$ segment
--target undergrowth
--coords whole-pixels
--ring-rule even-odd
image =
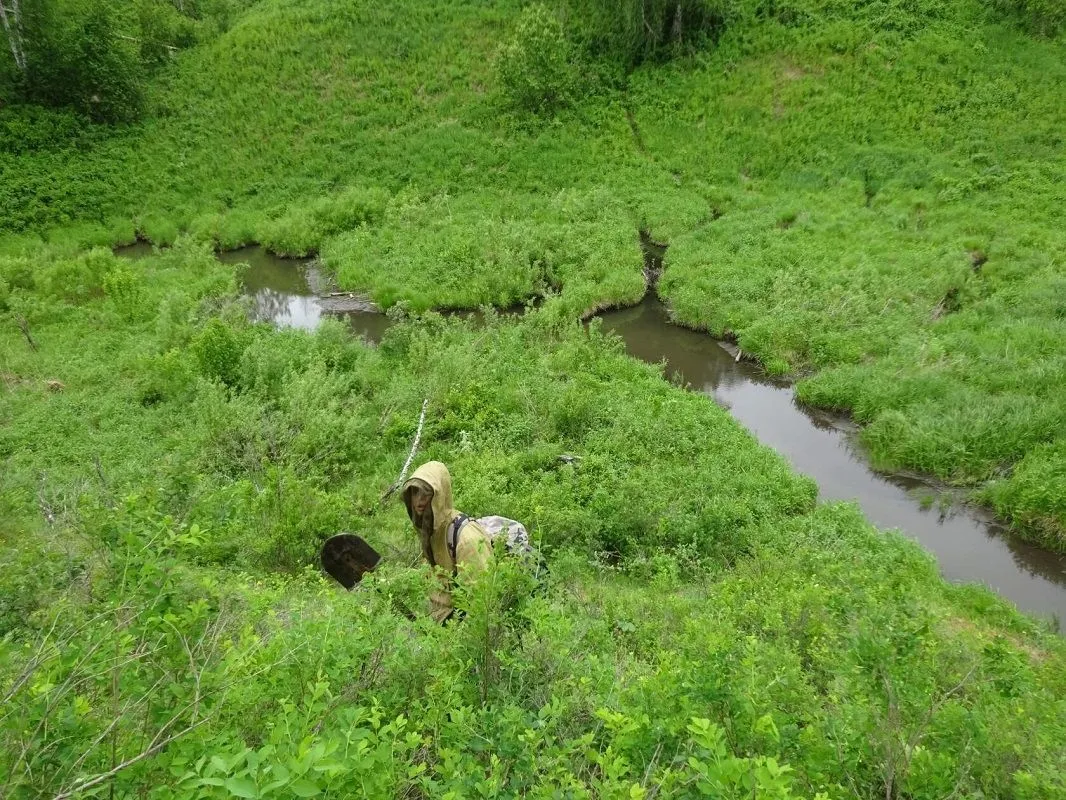
[[[3,327],[2,548],[0,665],[5,696],[0,775],[12,797],[73,791],[177,797],[367,796],[618,796],[813,797],[974,795],[1044,798],[1063,794],[1064,644],[985,590],[942,583],[929,556],[899,535],[878,533],[849,505],[814,506],[815,487],[704,399],[668,384],[656,368],[626,358],[619,342],[543,308],[517,323],[489,316],[479,324],[432,314],[399,320],[375,349],[331,321],[312,333],[248,324],[232,270],[194,240],[181,239],[169,250],[131,264],[102,250],[23,275],[7,301],[25,320],[37,349],[13,326]],[[394,609],[422,609],[428,580],[403,510],[379,501],[408,452],[423,397],[430,401],[419,459],[440,458],[452,466],[460,507],[473,514],[499,512],[527,521],[552,566],[546,587],[534,593],[527,573],[507,565],[459,595],[468,619],[443,629]],[[345,528],[365,534],[385,556],[385,566],[352,595],[328,584],[310,565],[323,538]]]

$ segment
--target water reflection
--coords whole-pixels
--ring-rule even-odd
[[[218,254],[223,263],[247,265],[242,274],[242,281],[245,293],[252,299],[254,319],[261,321],[268,321],[278,326],[314,330],[325,317],[332,317],[346,320],[354,332],[373,342],[378,342],[391,322],[365,299],[353,296],[325,297],[320,294],[328,288],[329,282],[317,268],[313,260],[282,258],[267,252],[263,247],[253,246]]]
[[[138,260],[153,255],[153,246],[150,242],[142,241],[137,241],[131,244],[120,246],[113,248],[113,253],[117,256],[134,260]]]
[[[666,361],[668,374],[714,398],[763,442],[788,458],[795,468],[817,480],[821,499],[857,501],[867,518],[880,528],[898,528],[934,553],[947,579],[982,582],[1027,611],[1066,619],[1066,558],[1015,538],[980,508],[957,504],[945,513],[934,506],[923,508],[915,492],[937,491],[921,479],[899,476],[887,476],[872,472],[849,430],[853,427],[824,413],[807,411],[796,404],[791,387],[764,378],[753,364],[735,361],[734,356],[708,336],[670,324],[664,305],[651,298],[635,308],[603,314],[604,328],[621,334],[630,354],[648,362]]]

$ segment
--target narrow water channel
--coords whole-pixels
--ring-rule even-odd
[[[871,470],[855,441],[851,427],[832,416],[801,408],[795,401],[792,388],[766,379],[753,364],[735,361],[734,356],[711,337],[671,324],[666,308],[657,299],[647,299],[637,307],[602,314],[604,328],[621,335],[631,356],[653,363],[665,361],[669,375],[716,400],[764,443],[788,458],[795,468],[816,480],[822,500],[855,500],[871,522],[882,529],[897,528],[935,554],[943,575],[950,580],[982,582],[1026,611],[1044,617],[1055,615],[1066,623],[1066,558],[1027,543],[1011,535],[983,509],[963,504],[941,511],[936,503],[924,509],[919,495],[936,489],[919,479],[879,474]]]
[[[757,438],[789,459],[796,469],[817,481],[821,499],[856,501],[868,519],[881,529],[895,528],[919,542],[937,557],[942,574],[949,580],[983,583],[1029,613],[1066,622],[1066,558],[1029,544],[1013,536],[984,509],[957,503],[942,511],[938,502],[922,504],[922,495],[939,492],[933,484],[916,478],[878,474],[871,470],[854,437],[854,426],[832,415],[799,407],[790,386],[767,379],[754,364],[735,360],[734,355],[708,335],[673,325],[662,302],[650,297],[636,307],[601,314],[604,329],[621,335],[631,356],[650,363],[666,362],[668,375],[722,405]],[[257,246],[220,254],[223,262],[248,264],[242,275],[245,292],[253,298],[255,318],[281,326],[314,329],[328,315],[346,319],[355,333],[377,343],[391,322],[358,298],[321,296],[327,283],[310,260],[278,258]],[[152,252],[137,245],[138,250],[116,251],[135,258]]]
[[[391,322],[365,298],[347,295],[328,296],[329,281],[318,269],[314,260],[280,258],[257,245],[220,253],[218,257],[223,263],[248,265],[241,275],[245,293],[252,298],[254,319],[268,321],[280,327],[293,327],[313,331],[325,317],[344,319],[355,333],[375,342],[379,340]]]

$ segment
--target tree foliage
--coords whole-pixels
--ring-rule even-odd
[[[561,22],[553,12],[541,3],[536,3],[523,10],[512,38],[503,46],[498,59],[498,71],[505,94],[515,105],[533,112],[549,112],[563,106],[570,100],[574,87],[574,68],[572,64],[572,46],[565,36]]]
[[[80,0],[73,2],[49,0],[28,5],[25,14],[25,33],[26,67],[21,79],[21,94],[28,101],[43,105],[70,106],[96,121],[120,121],[135,118],[141,110],[143,99],[141,83],[142,75],[137,44],[121,33],[121,16],[114,5],[103,0]]]
[[[725,28],[731,5],[727,0],[566,0],[566,6],[574,26],[574,35],[593,57],[605,57],[632,68],[646,61],[664,60],[684,51],[700,46],[720,35]]]
[[[117,122],[137,119],[144,107],[144,84],[154,69],[170,60],[177,51],[213,36],[226,27],[237,9],[247,4],[245,0],[174,0],[138,0],[124,5],[102,0],[21,0],[6,8],[3,31],[9,45],[0,56],[0,93],[21,101],[48,106],[68,107],[97,122]]]
[[[1018,20],[1032,31],[1045,36],[1052,36],[1062,29],[1066,22],[1066,0],[992,0],[993,7],[1002,14]]]

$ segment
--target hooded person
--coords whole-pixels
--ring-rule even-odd
[[[487,532],[475,521],[467,518],[454,508],[450,473],[442,462],[432,461],[421,465],[403,485],[402,495],[409,517],[419,534],[423,555],[439,576],[441,588],[430,595],[431,615],[437,622],[444,623],[453,613],[451,590],[453,580],[460,572],[468,577],[484,571],[493,561],[492,541]],[[455,555],[454,559],[448,543],[449,530],[458,520],[459,526],[455,540]]]

